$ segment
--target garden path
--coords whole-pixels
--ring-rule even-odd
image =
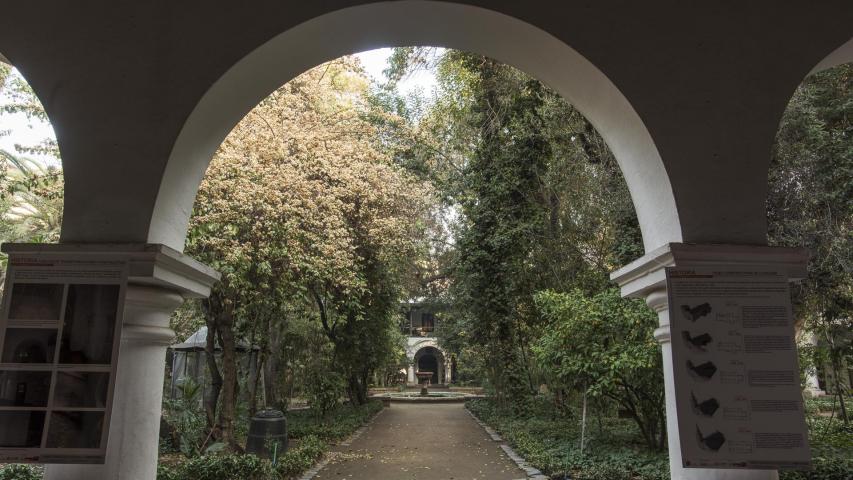
[[[321,480],[342,479],[387,480],[470,480],[476,479],[507,480],[526,478],[525,473],[516,466],[466,411],[462,403],[394,403],[384,410],[359,437],[346,446],[341,445],[332,450],[331,461],[313,478]]]

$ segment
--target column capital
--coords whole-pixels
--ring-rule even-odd
[[[796,280],[805,278],[808,259],[807,249],[798,247],[776,247],[749,245],[669,243],[639,258],[611,274],[610,278],[620,286],[622,296],[644,298],[656,291],[666,289],[665,267],[709,267],[717,265],[772,268],[787,272],[789,279]]]
[[[213,269],[176,250],[161,244],[131,243],[69,243],[49,244],[7,243],[2,245],[2,252],[12,255],[66,256],[70,254],[78,256],[82,259],[108,256],[125,259],[129,262],[128,284],[133,285],[149,286],[178,292],[185,298],[194,298],[207,297],[214,283],[219,280],[220,274]]]
[[[174,343],[176,333],[169,327],[169,320],[172,313],[185,301],[179,292],[145,285],[129,285],[126,292],[124,318],[121,333],[121,339],[123,343],[133,342],[145,345],[157,345],[166,347]]]

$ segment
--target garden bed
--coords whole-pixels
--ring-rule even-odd
[[[289,445],[288,451],[279,457],[275,465],[253,455],[212,453],[188,458],[182,454],[174,452],[163,453],[159,461],[157,480],[282,480],[295,478],[315,464],[326,452],[330,444],[346,439],[383,409],[380,401],[370,401],[366,405],[358,406],[343,405],[323,416],[318,416],[311,409],[287,412]],[[40,466],[7,465],[0,467],[0,480],[41,480],[43,471]]]
[[[546,401],[536,401],[525,417],[514,416],[497,408],[490,399],[469,401],[466,406],[482,421],[494,429],[522,456],[533,466],[555,479],[570,478],[574,480],[669,480],[668,452],[648,452],[632,420],[609,417],[598,418],[593,416],[587,419],[585,452],[580,452],[580,423],[577,416],[562,416]],[[808,472],[780,471],[780,480],[853,480],[853,430],[836,420],[832,421],[824,417],[810,415],[808,419],[813,457],[814,470]]]

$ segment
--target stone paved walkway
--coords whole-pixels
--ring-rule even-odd
[[[417,404],[395,403],[380,414],[366,431],[348,446],[339,446],[333,449],[332,460],[313,478],[322,480],[343,479],[386,480],[472,480],[476,479],[511,480],[527,478],[525,473],[516,466],[465,410],[463,404]]]

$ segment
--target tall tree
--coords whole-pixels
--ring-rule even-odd
[[[0,95],[5,99],[0,109],[0,115],[22,114],[31,122],[49,123],[49,119],[41,102],[32,88],[21,75],[16,72],[11,66],[0,62]],[[58,159],[60,157],[57,142],[53,137],[44,139],[36,145],[15,143],[15,152],[20,155],[47,155]],[[0,136],[6,136],[13,133],[7,130],[0,130]]]
[[[517,70],[482,56],[452,51],[440,53],[427,49],[399,49],[392,58],[391,79],[403,77],[407,68],[436,68],[439,89],[426,110],[420,113],[404,165],[432,180],[442,194],[452,231],[453,247],[442,264],[452,282],[449,297],[456,308],[441,321],[439,331],[443,345],[458,355],[473,348],[486,362],[490,379],[506,404],[529,396],[545,378],[529,351],[539,337],[544,323],[533,306],[534,292],[550,289],[565,291],[579,288],[593,294],[608,286],[608,272],[642,253],[637,222],[624,180],[607,145],[585,118],[549,88]]]
[[[367,382],[374,369],[385,365],[393,351],[391,329],[396,327],[393,317],[400,297],[399,278],[422,253],[422,219],[432,196],[426,185],[392,162],[372,121],[366,78],[352,58],[343,58],[312,69],[274,92],[235,127],[215,156],[202,183],[191,222],[187,251],[222,272],[222,280],[204,303],[211,354],[217,340],[223,351],[221,376],[216,362],[209,361],[216,391],[221,390],[221,405],[218,411],[215,395],[208,404],[208,416],[223,441],[235,446],[234,425],[238,383],[236,372],[235,341],[241,335],[267,340],[264,348],[268,358],[281,354],[277,330],[287,329],[286,320],[296,312],[313,315],[332,345],[330,363],[346,380],[347,392],[354,403],[366,402]]]
[[[471,113],[478,128],[479,139],[465,171],[463,182],[468,196],[461,204],[467,227],[461,231],[458,241],[458,264],[454,273],[468,314],[471,318],[471,341],[488,346],[484,351],[487,355],[491,377],[499,402],[523,400],[535,388],[526,373],[523,357],[527,348],[519,325],[524,321],[533,281],[529,259],[536,239],[541,236],[546,224],[544,213],[532,195],[538,188],[538,179],[545,166],[550,146],[541,135],[532,132],[541,131],[542,121],[537,112],[542,100],[539,82],[528,82],[522,86],[529,91],[519,95],[507,90],[518,85],[517,72],[506,68],[491,59],[466,55],[462,64],[475,75],[478,84]]]
[[[28,154],[38,153],[59,158],[58,149],[54,139],[45,139],[37,146],[16,144],[14,152],[0,149],[0,242],[17,242],[48,243],[58,241],[62,221],[64,184],[61,168],[52,164],[30,158]],[[0,118],[22,113],[32,122],[47,122],[47,116],[42,105],[27,82],[8,65],[0,63],[0,95],[4,99],[0,109]],[[0,277],[5,274],[5,255],[2,256]],[[0,137],[12,135],[13,131],[0,129]]]
[[[807,278],[795,292],[796,309],[805,330],[819,336],[818,351],[837,373],[853,362],[853,337],[849,333],[853,328],[853,200],[853,99],[853,64],[847,64],[811,76],[797,89],[783,117],[777,137],[770,170],[768,204],[768,238],[771,244],[806,247],[811,255]],[[846,382],[836,381],[832,387],[838,395],[846,422],[847,416],[844,402]]]

